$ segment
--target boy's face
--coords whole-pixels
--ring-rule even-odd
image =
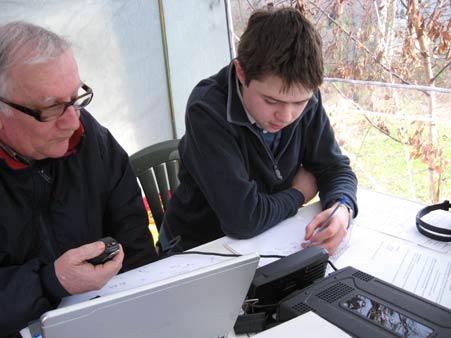
[[[238,78],[242,86],[242,94],[244,106],[250,115],[256,120],[258,125],[265,130],[272,133],[279,131],[294,122],[302,113],[313,94],[312,90],[307,90],[301,84],[291,87],[285,91],[282,90],[284,84],[281,78],[273,75],[269,75],[259,80],[252,80],[246,87],[244,74],[237,60],[234,62]]]

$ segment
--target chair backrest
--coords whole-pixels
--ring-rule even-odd
[[[130,161],[133,169],[140,182],[156,225],[159,232],[163,219],[164,213],[168,206],[169,200],[173,192],[180,183],[177,176],[179,167],[178,139],[175,139],[151,145],[141,150],[130,156]]]

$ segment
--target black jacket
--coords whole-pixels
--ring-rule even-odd
[[[298,208],[304,203],[304,196],[290,185],[301,164],[316,177],[323,208],[327,207],[343,195],[347,196],[356,216],[357,212],[356,198],[357,180],[349,164],[349,159],[341,153],[328,118],[322,105],[320,91],[316,92],[301,115],[295,122],[283,129],[281,142],[274,156],[250,123],[237,92],[235,71],[232,63],[217,74],[200,82],[194,89],[188,101],[186,115],[186,133],[179,145],[181,161],[179,176],[180,184],[170,201],[164,224],[164,230],[169,239],[181,235],[180,249],[187,249],[226,235],[237,238],[249,238],[259,234],[297,212]]]
[[[0,336],[9,335],[28,325],[29,321],[39,318],[42,313],[55,307],[63,296],[68,295],[56,278],[53,261],[67,250],[92,242],[106,236],[112,236],[122,244],[125,254],[122,272],[149,263],[157,258],[151,234],[148,229],[148,219],[143,204],[140,190],[129,163],[127,155],[107,129],[103,127],[86,111],[81,111],[81,123],[84,133],[75,152],[62,158],[37,161],[30,166],[20,169],[12,169],[5,161],[5,153],[0,160]]]

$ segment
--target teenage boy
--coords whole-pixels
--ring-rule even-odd
[[[356,194],[357,180],[351,168],[349,159],[341,153],[322,103],[319,87],[323,81],[323,63],[321,38],[311,23],[298,11],[291,7],[275,10],[259,10],[251,16],[239,44],[237,58],[215,75],[202,81],[194,88],[188,101],[186,113],[186,135],[180,140],[179,150],[181,161],[179,177],[180,185],[174,193],[166,214],[160,237],[163,249],[185,250],[226,235],[242,239],[256,236],[296,213],[302,205],[313,198],[318,191],[323,209],[307,226],[305,237],[299,239],[299,243],[316,243],[333,253],[345,236],[351,219],[357,214]],[[326,221],[337,205],[341,205],[322,231],[314,231]]]

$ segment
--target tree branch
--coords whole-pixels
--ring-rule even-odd
[[[371,126],[397,143],[406,144],[406,143],[399,139],[398,139],[390,134],[390,132],[383,129],[378,126],[363,112],[362,113],[363,117],[365,118],[370,125]],[[347,99],[346,95],[334,84],[336,83],[332,83],[332,85],[335,89],[343,98]],[[358,110],[362,110],[362,109],[355,101],[351,100],[351,104],[355,106]]]
[[[312,1],[309,0],[309,3],[320,11],[325,15],[329,18],[328,19],[336,25],[347,35],[367,52],[367,54],[371,56],[374,62],[380,66],[385,70],[405,84],[411,84],[410,82],[402,78],[401,76],[394,72],[389,68],[378,61],[378,60],[377,56],[372,53],[368,48],[343,27],[326,12]]]
[[[451,65],[451,61],[450,61],[441,69],[440,70],[429,82],[430,83],[434,83],[436,79],[440,76],[442,72],[446,70],[448,67],[449,66]]]

